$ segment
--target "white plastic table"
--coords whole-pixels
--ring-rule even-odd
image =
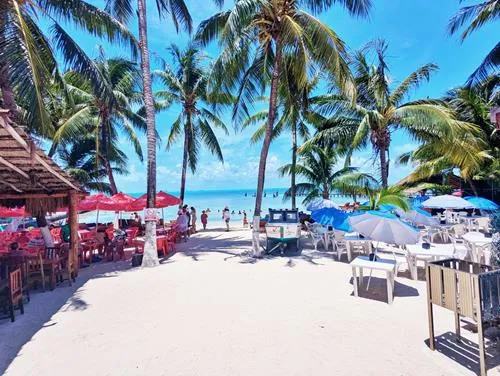
[[[393,300],[394,289],[395,271],[396,261],[387,259],[380,259],[380,258],[376,261],[370,261],[368,256],[358,256],[349,264],[352,268],[353,278],[354,294],[357,298],[359,286],[363,286],[363,269],[386,271],[387,288],[388,300],[388,304],[392,304]],[[357,268],[359,268],[359,282],[357,275]]]
[[[492,238],[487,238],[483,233],[477,232],[468,232],[462,236],[463,239],[471,243],[483,245],[483,244],[487,244],[492,243]]]
[[[348,261],[351,261],[352,257],[352,246],[355,244],[360,244],[362,245],[365,252],[365,253],[369,254],[371,250],[371,239],[364,237],[366,238],[362,238],[358,235],[354,234],[348,235],[347,233],[344,237],[344,239],[346,246]]]
[[[452,258],[454,254],[453,249],[441,247],[438,245],[431,244],[429,249],[422,248],[422,244],[409,244],[405,246],[407,251],[407,258],[411,273],[412,279],[416,280],[418,276],[417,269],[417,259],[422,256],[428,258],[434,261],[441,258]]]
[[[473,262],[480,262],[481,256],[480,252],[478,251],[478,247],[481,247],[487,244],[492,244],[492,238],[485,237],[483,233],[477,232],[468,232],[461,237],[466,241],[469,242],[471,246],[472,258]]]

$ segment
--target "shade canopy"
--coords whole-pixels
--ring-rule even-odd
[[[483,210],[491,210],[491,211],[500,209],[500,206],[494,202],[485,198],[473,196],[467,196],[463,198],[472,204],[477,208]]]
[[[332,201],[328,199],[318,199],[308,204],[308,205],[305,210],[312,211],[316,211],[325,208],[332,208],[339,209],[339,206]]]
[[[324,226],[331,226],[338,230],[347,232],[352,231],[348,221],[348,214],[344,211],[333,208],[324,208],[319,210],[312,212],[311,217],[315,222],[319,223]]]
[[[396,216],[392,214],[379,212],[380,211],[367,211],[367,212],[356,214],[349,216],[348,221],[353,231],[357,232],[370,239],[376,241],[384,242],[390,244],[404,245],[405,244],[414,244],[418,242],[420,237],[420,232],[412,226],[402,221]]]
[[[106,205],[111,206],[114,204],[111,198],[101,193],[96,194],[87,196],[82,200],[80,202],[77,208],[81,211],[107,210],[110,209],[105,209]]]
[[[161,191],[156,194],[156,203],[155,208],[163,208],[180,204],[180,199],[170,194]],[[143,210],[147,205],[147,194],[144,194],[129,205],[128,211],[136,211]]]
[[[136,201],[136,198],[127,194],[120,192],[120,193],[113,195],[110,199],[111,203],[107,202],[102,205],[102,210],[123,211],[128,211],[131,204]]]
[[[13,208],[0,207],[0,218],[9,218],[20,217],[24,217],[28,215],[30,215],[25,212],[25,207]]]
[[[441,209],[472,209],[477,207],[470,202],[460,197],[449,195],[441,195],[439,196],[435,196],[423,202],[422,202],[421,206],[426,208]]]
[[[431,226],[435,226],[439,225],[438,221],[434,218],[433,218],[431,214],[420,208],[414,208],[407,212],[401,209],[396,209],[396,213],[403,219],[408,221],[416,225]]]

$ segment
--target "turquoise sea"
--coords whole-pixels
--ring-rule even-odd
[[[210,208],[209,222],[221,222],[221,215],[223,207],[228,206],[230,210],[234,212],[231,219],[238,220],[242,220],[241,211],[246,210],[249,221],[253,214],[255,199],[254,194],[256,189],[240,189],[236,190],[209,190],[187,191],[185,195],[185,204],[195,207],[199,216],[202,210]],[[271,208],[290,208],[291,204],[290,200],[283,202],[283,195],[286,189],[282,188],[270,188],[265,190],[266,195],[263,199],[262,209],[264,214]],[[177,207],[171,207],[163,209],[163,214],[165,219],[171,219],[176,218]],[[109,222],[113,221],[115,214],[112,212],[99,212],[99,222]],[[95,222],[96,212],[90,212],[80,215],[80,221],[90,223]],[[346,197],[333,197],[332,201],[342,204],[350,200]],[[299,210],[305,210],[305,206],[301,204],[303,197],[298,197],[298,206]],[[143,193],[128,193],[135,197],[140,197]],[[178,196],[179,192],[168,191],[168,193]],[[123,218],[128,218],[129,213],[122,213]]]

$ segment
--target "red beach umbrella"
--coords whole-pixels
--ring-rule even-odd
[[[85,199],[81,200],[78,207],[79,211],[88,211],[101,210],[103,205],[112,205],[113,203],[111,200],[111,198],[101,193],[97,193],[97,194],[86,196]],[[103,209],[106,210],[108,209]]]
[[[110,199],[110,203],[107,202],[102,204],[100,207],[101,210],[120,211],[125,211],[129,210],[129,206],[137,199],[133,197],[121,192],[112,196]]]
[[[161,191],[156,194],[156,208],[163,208],[180,204],[180,199],[170,194]],[[141,210],[145,208],[147,203],[147,194],[144,194],[133,202],[131,204],[129,207],[129,211],[136,211]]]
[[[30,214],[25,212],[25,207],[13,208],[0,207],[0,218],[5,218],[24,217]]]

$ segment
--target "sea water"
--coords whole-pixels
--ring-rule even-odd
[[[237,190],[209,190],[187,191],[185,195],[184,203],[196,209],[199,220],[202,210],[210,209],[209,218],[209,222],[222,222],[222,210],[227,206],[231,213],[231,220],[238,221],[242,221],[244,210],[247,214],[248,221],[252,219],[255,202],[255,190],[249,189],[239,189]],[[282,208],[291,208],[291,199],[284,200],[285,188],[271,188],[265,190],[265,195],[262,202],[262,216],[268,213],[269,208],[277,209]],[[164,216],[165,220],[176,219],[178,208],[175,206],[159,210],[159,214]],[[101,211],[99,214],[99,222],[112,222],[116,214],[113,212],[105,212]],[[89,212],[80,215],[80,222],[93,223],[96,219],[96,212]],[[337,196],[330,199],[340,205],[351,200],[347,197],[339,197]],[[304,211],[307,205],[302,204],[303,197],[297,197],[297,208]],[[120,215],[126,220],[130,217],[130,213],[124,212]],[[135,197],[140,197],[143,193],[128,193]],[[178,197],[179,192],[167,192]]]

